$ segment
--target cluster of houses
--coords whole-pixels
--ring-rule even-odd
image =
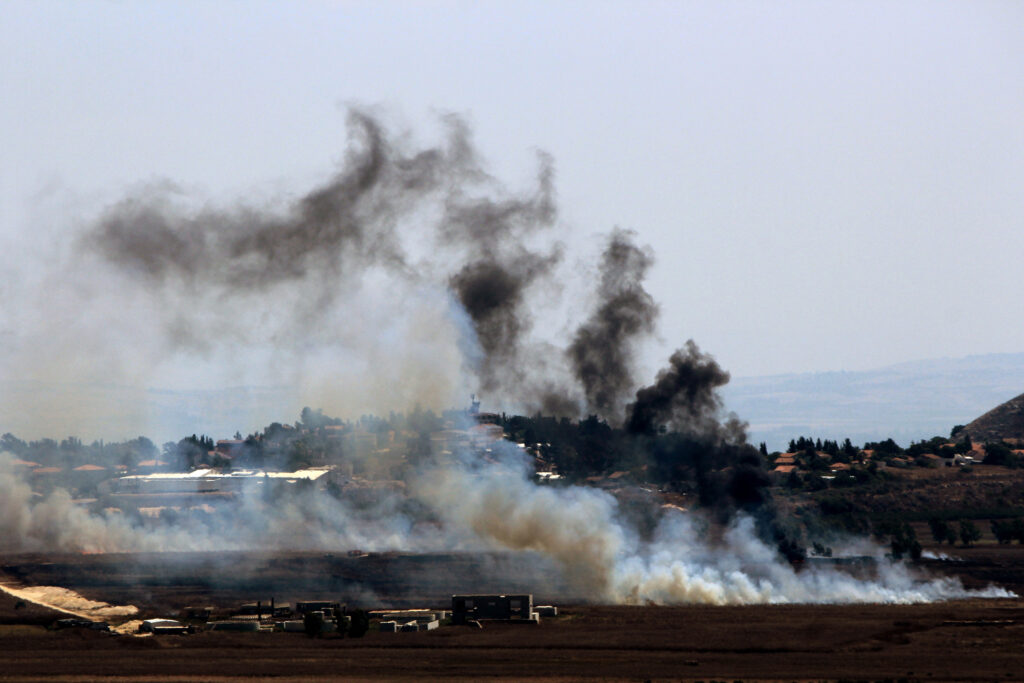
[[[985,447],[981,445],[974,446],[966,453],[952,452],[957,444],[947,443],[935,449],[950,457],[944,457],[935,453],[921,453],[916,455],[880,453],[870,449],[859,450],[848,462],[838,462],[827,452],[817,451],[816,455],[819,460],[825,462],[825,468],[818,467],[823,479],[831,479],[840,474],[859,468],[866,468],[873,464],[879,468],[890,468],[899,469],[917,467],[964,467],[983,462],[985,458]],[[773,459],[771,472],[776,482],[782,482],[793,473],[804,474],[812,470],[806,451],[781,453]],[[1019,456],[1024,456],[1024,449],[1017,449],[1012,452]]]

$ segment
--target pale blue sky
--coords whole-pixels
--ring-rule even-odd
[[[0,3],[0,233],[9,254],[42,226],[55,233],[90,216],[140,182],[166,177],[225,201],[255,192],[301,192],[331,173],[345,151],[344,104],[353,102],[376,107],[391,124],[428,140],[436,137],[438,111],[464,114],[493,173],[513,187],[529,186],[536,148],[554,156],[563,236],[573,258],[593,259],[589,238],[617,226],[633,229],[658,255],[649,287],[662,306],[660,337],[644,356],[651,370],[690,336],[736,375],[870,368],[910,359],[1024,350],[1024,4],[1013,2],[366,2],[5,2]]]

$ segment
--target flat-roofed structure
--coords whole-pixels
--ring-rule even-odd
[[[158,493],[185,493],[190,494],[224,492],[236,492],[249,485],[259,485],[266,481],[294,483],[309,481],[318,486],[325,485],[332,468],[328,466],[308,468],[289,472],[253,470],[235,470],[226,472],[211,468],[199,469],[188,472],[160,472],[148,474],[123,476],[117,479],[117,492],[153,494]]]
[[[533,594],[498,595],[492,594],[477,595],[452,595],[452,622],[456,624],[464,624],[469,621],[496,620],[519,622],[536,621],[537,617],[533,610]]]

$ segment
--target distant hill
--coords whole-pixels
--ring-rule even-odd
[[[765,440],[771,450],[783,450],[790,439],[801,435],[835,439],[850,438],[857,444],[893,437],[902,445],[939,435],[949,435],[953,426],[965,424],[1024,391],[1024,353],[909,362],[869,371],[808,373],[734,378],[723,390],[726,407],[750,423],[750,439],[754,444]],[[0,415],[0,433],[9,431],[22,438],[79,436],[88,441],[99,437],[114,441],[146,434],[158,444],[193,433],[213,435],[216,439],[257,430],[276,420],[297,420],[301,407],[310,401],[290,387],[229,387],[213,390],[180,391],[107,385],[80,385],[0,380],[0,393],[7,399]]]
[[[1003,440],[1024,440],[1024,393],[989,411],[969,423],[964,430],[974,442],[982,443]]]
[[[784,449],[790,439],[800,435],[839,439],[849,436],[856,444],[892,437],[902,445],[938,435],[948,435],[955,425],[965,425],[979,415],[1021,393],[1024,388],[1024,353],[985,355],[909,362],[869,371],[808,373],[735,378],[723,390],[726,407],[750,423],[750,437],[754,444],[764,440],[772,450]]]

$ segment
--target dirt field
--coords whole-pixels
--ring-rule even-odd
[[[1,680],[115,680],[194,681],[272,678],[287,681],[340,677],[348,679],[645,680],[767,680],[900,679],[946,681],[1024,679],[1024,602],[1010,600],[961,602],[917,606],[793,607],[585,607],[564,609],[564,615],[535,626],[487,625],[482,630],[456,626],[417,634],[372,633],[361,639],[312,639],[300,634],[206,634],[141,638],[109,636],[85,630],[47,631],[42,627],[0,626]]]
[[[0,681],[188,681],[252,680],[303,681],[341,677],[350,680],[630,680],[717,681],[920,680],[925,681],[1024,680],[1024,599],[976,600],[903,606],[606,607],[561,605],[561,615],[536,625],[485,624],[485,628],[447,627],[424,633],[370,633],[358,640],[279,633],[203,633],[187,636],[134,637],[109,635],[84,629],[48,630],[45,626],[59,615],[0,598]],[[295,555],[260,559],[274,570],[231,578],[231,573],[187,581],[172,557],[77,556],[4,558],[5,574],[37,583],[58,578],[91,598],[138,605],[145,615],[168,616],[166,610],[194,603],[224,606],[246,599],[266,598],[293,570],[306,577],[358,566],[331,556]],[[933,571],[949,570],[977,586],[997,577],[1012,587],[1024,586],[1024,554],[1014,548],[977,548],[963,562],[934,565]],[[364,579],[381,588],[394,584],[395,569],[416,567],[420,557],[368,557],[362,567],[382,575]],[[474,575],[474,563],[463,556],[437,556],[430,561]],[[417,589],[428,593],[441,587],[430,583]],[[227,564],[228,569],[242,559],[234,557]]]

